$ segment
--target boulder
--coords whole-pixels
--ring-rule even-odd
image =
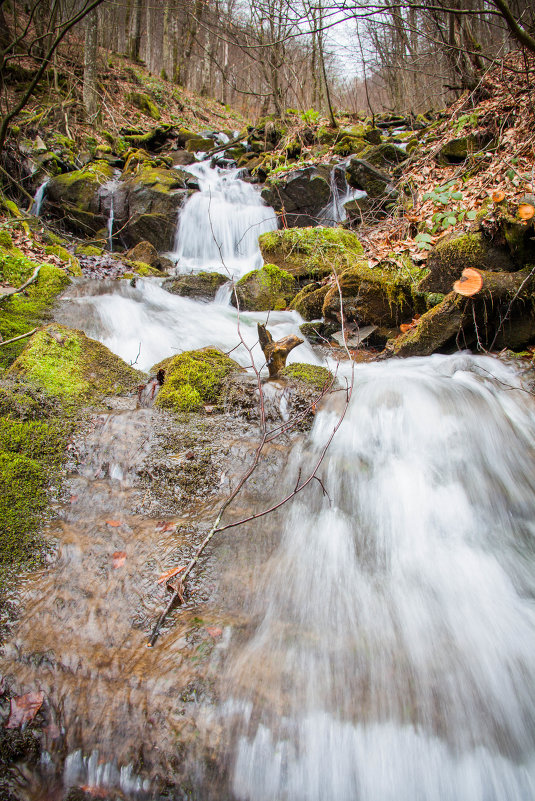
[[[418,286],[421,291],[447,293],[451,291],[454,281],[460,278],[463,269],[468,268],[489,271],[512,271],[514,267],[510,254],[505,247],[496,247],[480,232],[449,236],[440,241],[429,253],[427,261],[428,273]]]
[[[278,212],[283,213],[288,227],[314,225],[320,217],[322,210],[330,200],[329,167],[323,167],[309,167],[293,171],[281,177],[272,178],[267,181],[262,193],[263,200]]]
[[[188,275],[181,275],[171,281],[166,282],[164,286],[167,291],[180,296],[193,298],[203,300],[213,300],[219,288],[223,285],[228,282],[228,278],[220,273],[214,272],[201,272]]]
[[[323,305],[325,297],[330,288],[328,284],[321,284],[317,282],[312,282],[304,287],[294,298],[290,304],[289,308],[296,311],[307,321],[317,320],[322,317],[323,311]]]
[[[376,168],[369,162],[359,158],[353,157],[347,165],[346,177],[349,185],[367,193],[370,198],[383,200],[385,203],[396,200],[398,194],[393,185],[391,177],[386,173]]]
[[[48,214],[62,221],[65,227],[74,233],[90,237],[107,224],[108,213],[105,207],[106,187],[113,177],[113,170],[106,162],[98,161],[90,164],[83,169],[54,176],[48,183],[42,209],[44,214]]]
[[[413,294],[413,285],[409,276],[399,269],[371,269],[365,261],[359,261],[339,274],[340,289],[342,294],[344,318],[350,322],[356,322],[359,326],[375,325],[383,329],[391,329],[399,326],[402,321],[413,314],[415,309]],[[340,295],[338,285],[334,282],[326,293],[322,310],[324,318],[341,322]]]
[[[297,292],[298,287],[297,283],[292,275],[273,264],[265,264],[261,269],[252,271],[238,281],[235,288],[241,310],[250,311],[262,311],[286,309],[288,305]],[[231,299],[232,304],[236,306],[236,298],[234,294]]]
[[[270,262],[287,271],[301,281],[308,279],[318,279],[329,275],[334,270],[339,272],[361,258],[364,250],[356,234],[343,228],[311,227],[283,229],[263,234],[259,237],[259,244],[264,260]]]
[[[159,268],[159,257],[156,249],[149,241],[142,241],[126,252],[125,256],[128,259],[135,262],[142,262],[152,267]]]
[[[462,137],[454,138],[441,147],[436,156],[436,160],[441,164],[446,165],[459,164],[464,163],[467,159],[486,147],[491,143],[492,139],[490,135],[482,133],[476,133]]]
[[[393,144],[387,143],[382,143],[370,149],[366,153],[366,161],[376,167],[389,170],[393,170],[398,165],[407,159],[408,156],[405,150]]]
[[[126,95],[125,99],[144,114],[149,117],[155,120],[159,120],[161,116],[157,106],[151,98],[147,94],[138,92],[131,92]]]

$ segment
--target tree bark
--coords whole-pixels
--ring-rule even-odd
[[[275,342],[272,336],[265,326],[258,323],[257,325],[259,340],[260,344],[265,356],[270,378],[277,378],[285,366],[288,354],[297,346],[305,342],[294,334],[283,338]]]
[[[95,8],[87,17],[85,23],[84,73],[83,82],[83,101],[86,115],[89,120],[94,120],[98,114],[97,68],[98,52],[98,14]]]

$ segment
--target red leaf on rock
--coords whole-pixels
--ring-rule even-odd
[[[122,525],[122,523],[121,521],[111,520],[105,520],[106,524],[112,527],[118,527]]]
[[[176,529],[176,523],[165,521],[161,521],[157,523],[155,528],[156,532],[162,532],[170,531]]]
[[[123,551],[115,551],[112,556],[112,568],[117,569],[123,566],[125,562],[127,554]]]
[[[209,635],[214,639],[218,639],[222,634],[222,629],[218,627],[206,627],[206,630]]]
[[[44,692],[31,692],[19,697],[15,697],[11,699],[10,715],[6,724],[6,729],[17,728],[33,720],[35,716],[41,707],[44,699]]]

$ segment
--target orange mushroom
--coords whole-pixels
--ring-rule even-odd
[[[526,203],[519,205],[517,213],[518,216],[521,220],[526,221],[532,219],[535,214],[535,208],[533,205]]]
[[[462,272],[460,279],[454,282],[453,287],[454,291],[464,296],[471,296],[480,291],[483,285],[483,279],[481,275],[477,270],[470,268],[465,268]]]

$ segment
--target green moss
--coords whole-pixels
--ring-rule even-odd
[[[317,390],[321,390],[333,380],[333,375],[328,369],[323,367],[304,363],[294,363],[285,367],[281,372],[281,376],[303,382]]]
[[[441,241],[430,251],[427,263],[429,272],[419,285],[420,291],[448,293],[452,288],[454,281],[458,279],[465,268],[493,271],[510,271],[514,268],[509,253],[503,249],[496,247],[486,239],[482,233],[468,233],[454,236]]]
[[[0,232],[0,247],[10,249],[13,247],[13,242],[11,236],[7,230],[3,229]]]
[[[146,93],[132,92],[126,95],[126,100],[132,104],[136,108],[140,110],[144,114],[155,120],[159,120],[161,116],[157,106]]]
[[[0,496],[0,569],[9,566],[17,566],[27,559],[28,551],[36,545],[36,531],[40,521],[40,517],[47,504],[46,488],[47,484],[47,473],[45,467],[35,460],[20,454],[0,452],[0,482],[2,489]]]
[[[296,293],[297,287],[294,277],[286,271],[281,269],[276,264],[265,264],[261,269],[252,271],[240,279],[235,286],[241,309],[249,311],[258,311],[279,309],[285,309],[290,301]],[[235,296],[231,300],[235,304]]]
[[[75,248],[76,255],[86,257],[94,257],[101,256],[103,252],[103,249],[92,245],[80,245]]]
[[[71,281],[64,271],[53,265],[43,264],[36,281],[27,288],[23,294],[14,295],[2,303],[0,315],[0,333],[4,340],[12,338],[26,333],[39,325],[49,317],[51,309],[57,297]],[[26,259],[22,261],[9,260],[7,269],[8,281],[19,287],[32,273],[36,265],[32,262]],[[5,367],[9,366],[27,344],[27,340],[21,340],[12,344],[0,348],[0,366]],[[3,275],[7,265],[3,264]]]
[[[73,406],[88,403],[97,403],[106,395],[119,394],[132,390],[140,383],[141,374],[126,364],[100,343],[85,336],[83,332],[66,328],[58,325],[48,325],[31,338],[23,351],[8,371],[8,375],[20,376],[42,388],[48,393],[62,399],[66,405]]]
[[[188,351],[166,360],[155,366],[154,370],[165,369],[165,381],[156,399],[156,405],[176,411],[195,411],[201,408],[203,404],[218,404],[222,402],[222,391],[227,377],[232,373],[241,370],[238,364],[216,348],[206,348],[194,351]]]
[[[291,228],[262,234],[258,239],[264,259],[272,263],[298,277],[320,277],[330,274],[333,270],[340,271],[356,261],[363,255],[363,248],[355,233],[341,228],[332,228],[313,227],[309,228]]]
[[[350,136],[344,137],[334,146],[333,153],[340,156],[344,157],[355,154],[361,156],[371,146],[363,138]]]
[[[68,269],[71,275],[79,277],[82,276],[82,272],[79,260],[64,247],[61,245],[50,245],[45,248],[45,253],[48,255],[55,255],[68,264]]]

